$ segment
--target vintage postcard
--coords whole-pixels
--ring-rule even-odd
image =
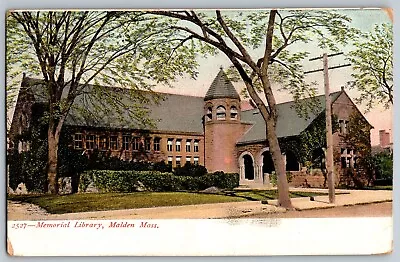
[[[392,9],[297,9],[211,10],[11,10],[6,13],[7,151],[7,246],[10,256],[89,256],[130,255],[134,256],[331,255],[381,254],[391,253],[393,237],[392,203],[393,175],[392,109],[393,105],[393,15]]]

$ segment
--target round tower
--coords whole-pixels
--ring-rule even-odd
[[[228,172],[238,172],[236,156],[236,142],[243,133],[243,128],[240,121],[241,117],[241,112],[240,97],[233,85],[221,68],[219,72],[213,81],[204,99],[204,114],[205,136],[205,165],[209,172],[221,171]]]

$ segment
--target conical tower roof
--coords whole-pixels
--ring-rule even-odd
[[[240,97],[233,85],[226,75],[222,68],[221,68],[219,72],[213,81],[205,96],[204,100],[207,101],[213,99],[222,98],[226,98],[239,99],[240,101]]]

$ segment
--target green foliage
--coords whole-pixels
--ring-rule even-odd
[[[344,178],[346,182],[345,185],[353,184],[355,186],[359,188],[370,184],[374,179],[375,174],[374,167],[374,161],[371,152],[370,132],[371,126],[366,120],[359,112],[355,111],[350,115],[349,120],[347,127],[346,133],[341,136],[343,140],[346,144],[348,149],[351,149],[357,155],[356,162],[356,166],[353,168],[348,168],[344,170]],[[336,159],[339,163],[340,159],[340,156],[338,153]]]
[[[247,200],[241,197],[213,194],[207,194],[183,192],[135,192],[133,193],[101,193],[79,194],[73,194],[60,196],[47,194],[38,196],[26,195],[16,195],[8,196],[8,199],[15,201],[31,203],[37,205],[53,214],[58,214],[82,212],[89,212],[107,210],[115,210],[172,206],[194,205],[212,203],[237,202]]]
[[[272,174],[270,176],[270,181],[273,186],[277,186],[278,182],[278,180],[276,179],[278,179],[277,175],[275,171],[272,171]],[[292,182],[293,178],[293,174],[292,176],[291,172],[286,172],[286,176],[288,183]]]
[[[47,148],[48,146],[46,134],[46,122],[42,121],[43,109],[36,106],[32,108],[31,123],[30,127],[21,134],[15,136],[13,143],[14,145],[14,149],[8,153],[8,157],[10,185],[11,188],[15,189],[20,182],[25,183],[28,191],[43,192],[47,184],[47,176],[46,172],[47,160]],[[19,143],[24,143],[29,147],[29,151],[22,152],[18,152]]]
[[[179,176],[185,176],[198,177],[207,174],[207,170],[204,166],[190,163],[188,162],[187,161],[183,167],[176,167],[174,170],[174,175]]]
[[[358,90],[361,94],[357,101],[360,103],[366,103],[368,109],[371,109],[377,102],[388,108],[389,106],[393,105],[393,23],[386,23],[378,25],[375,25],[374,32],[363,34],[361,34],[357,42],[354,43],[356,49],[352,51],[348,54],[348,59],[352,65],[355,72],[351,75],[355,80],[348,83],[350,87]]]
[[[388,152],[380,152],[373,156],[373,158],[376,174],[376,178],[380,180],[392,181],[393,179],[393,154]]]
[[[81,191],[85,191],[91,182],[92,184],[102,192],[132,192],[136,191],[139,185],[143,185],[146,190],[159,192],[187,190],[192,191],[204,190],[209,187],[214,186],[221,188],[226,188],[231,189],[239,185],[239,174],[234,174],[219,172],[213,174],[209,174],[198,177],[182,176],[176,176],[171,173],[164,173],[156,171],[121,171],[99,170],[85,171],[81,176],[79,187]]]
[[[44,192],[45,186],[46,188],[47,175],[45,171],[46,169],[46,161],[43,161],[43,159],[38,159],[39,156],[35,154],[30,151],[19,153],[16,150],[8,155],[9,170],[9,186],[15,190],[20,183],[24,183],[28,191],[33,192]]]
[[[322,165],[321,156],[323,156],[323,148],[326,148],[326,121],[325,114],[326,113],[322,112],[314,119],[311,125],[301,132],[299,136],[295,138],[282,138],[279,140],[282,152],[289,151],[293,152],[298,160],[306,165],[307,169],[314,168],[325,168]],[[336,115],[332,115],[332,130],[334,134],[339,128],[337,117]]]
[[[8,105],[19,90],[20,75],[24,72],[28,72],[41,80],[36,86],[40,91],[46,104],[45,117],[48,124],[48,142],[57,148],[48,152],[49,163],[57,160],[58,140],[66,118],[71,110],[85,120],[90,119],[92,125],[108,116],[117,119],[121,124],[136,128],[152,128],[155,122],[149,118],[149,109],[144,104],[158,102],[161,97],[151,92],[138,92],[149,91],[157,84],[167,84],[179,77],[186,75],[194,78],[198,73],[194,70],[197,66],[196,55],[190,41],[180,42],[180,35],[174,31],[168,30],[174,21],[147,16],[142,12],[106,11],[9,11],[6,16],[7,82]],[[48,165],[50,178],[57,171],[57,166]],[[48,189],[52,193],[56,193],[57,185],[50,184]],[[24,77],[24,86],[29,87],[35,84]],[[103,86],[114,86],[123,87],[118,91]]]

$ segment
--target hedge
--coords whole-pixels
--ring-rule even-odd
[[[197,177],[183,176],[176,176],[171,173],[164,173],[157,171],[122,171],[100,170],[92,170],[82,173],[80,177],[79,188],[81,192],[85,192],[88,187],[91,183],[101,192],[137,192],[139,187],[145,187],[145,190],[150,191],[162,192],[173,191],[196,191],[203,190],[209,187],[214,186],[223,189],[231,189],[239,185],[239,175],[235,173],[229,173],[217,172]]]

